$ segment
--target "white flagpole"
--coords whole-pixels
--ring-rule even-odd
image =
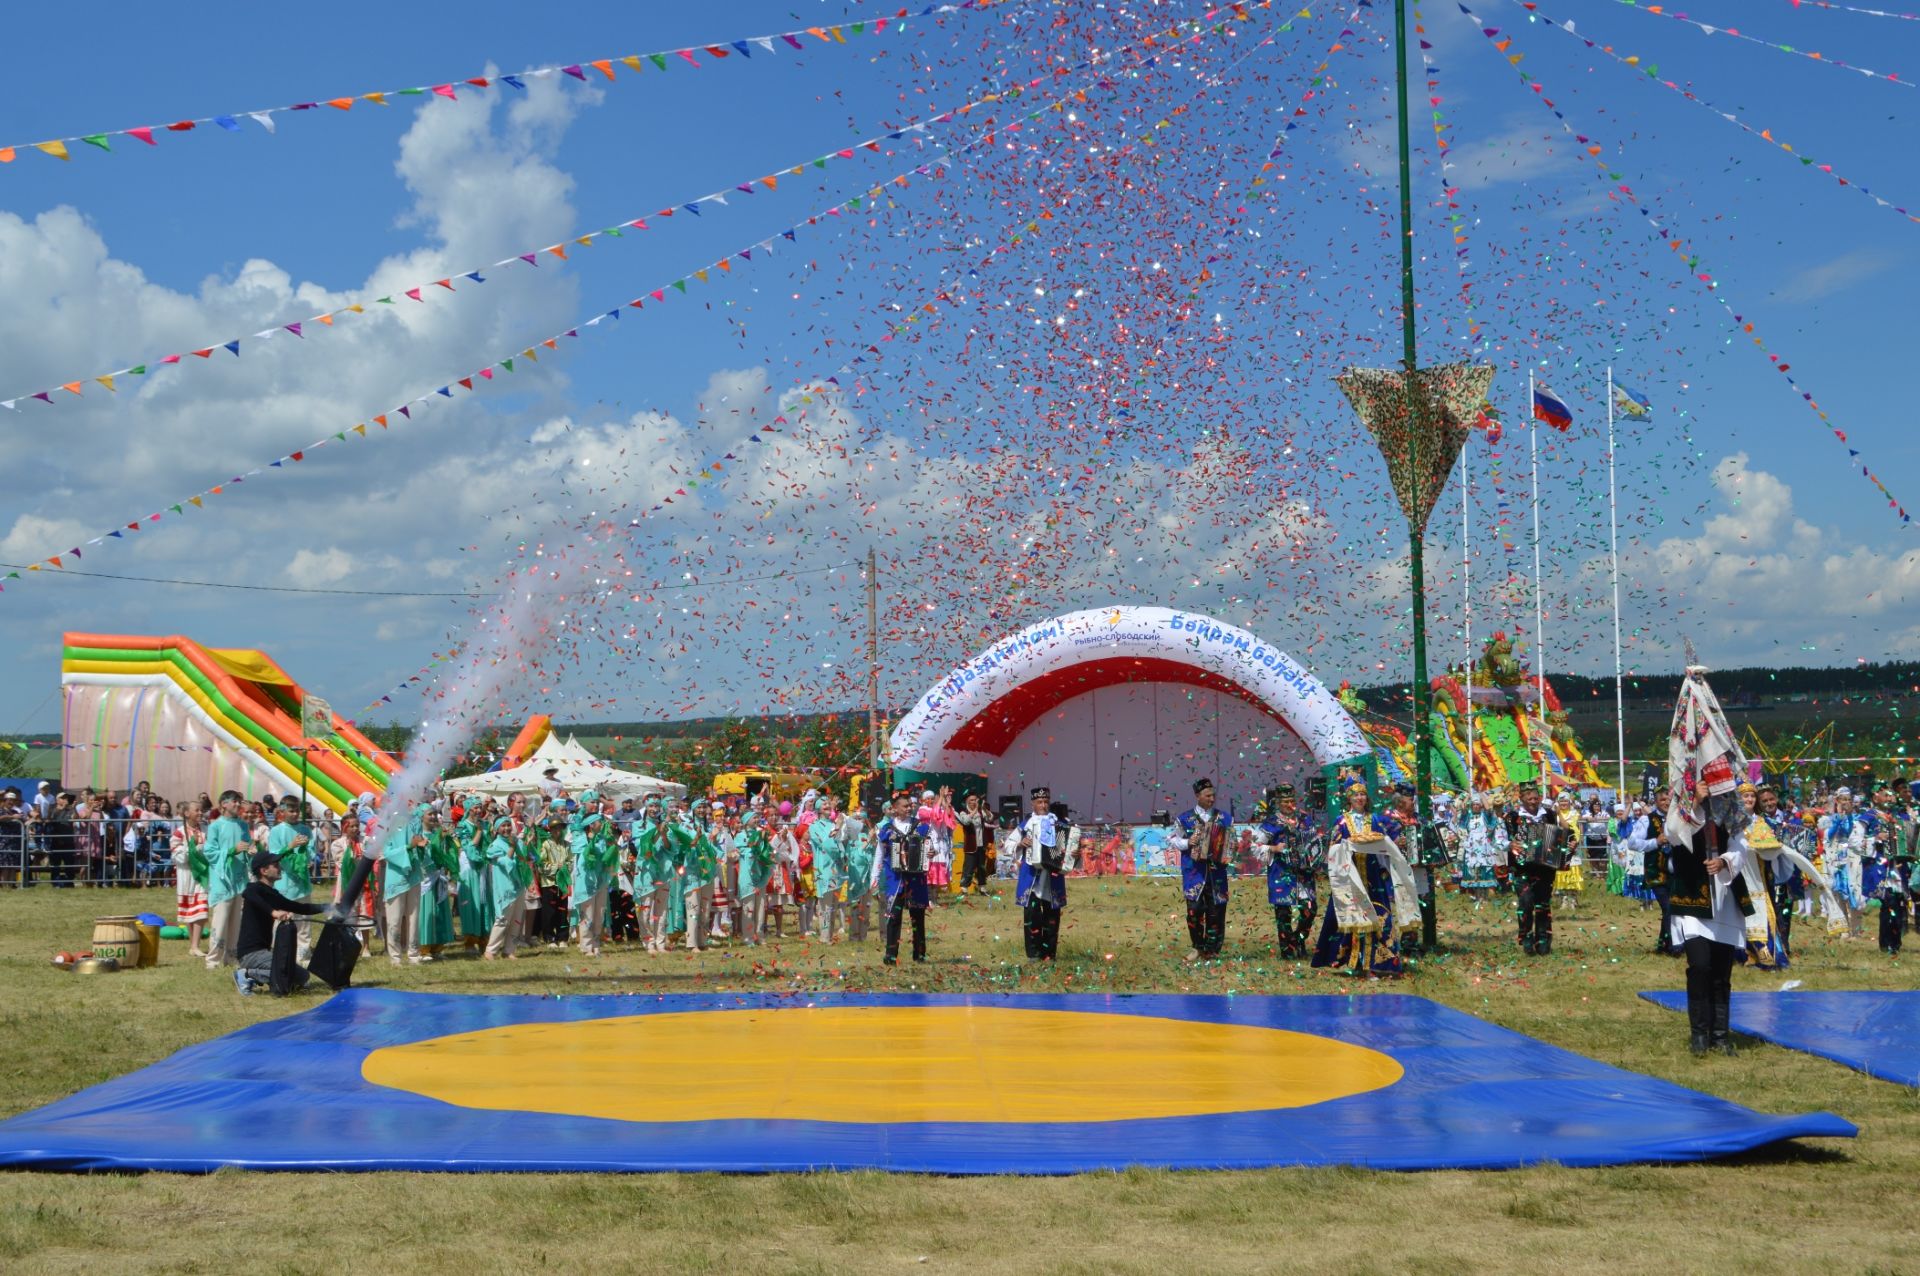
[[[1613,617],[1615,660],[1618,785],[1618,800],[1625,801],[1625,782],[1623,681],[1619,588],[1620,582],[1617,536],[1617,500],[1615,479],[1614,389],[1610,364],[1607,370],[1609,507],[1610,519],[1610,544],[1612,569]]]
[[[1465,683],[1467,705],[1465,714],[1466,776],[1466,792],[1462,795],[1470,803],[1476,788],[1474,769],[1474,725],[1472,696],[1474,659],[1471,624],[1470,557],[1470,473],[1468,467],[1468,446],[1463,446],[1460,455],[1462,500],[1463,556],[1463,632],[1466,650]]]
[[[1543,736],[1539,778],[1544,797],[1548,782],[1548,754],[1551,742],[1546,716],[1544,689],[1545,644],[1540,541],[1537,429],[1534,392],[1534,375],[1530,368],[1527,404],[1528,409],[1532,478],[1532,518],[1535,579],[1536,624],[1534,661],[1536,668],[1537,709]]]

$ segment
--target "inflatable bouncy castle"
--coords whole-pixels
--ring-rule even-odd
[[[1466,670],[1457,669],[1431,679],[1431,772],[1436,789],[1463,790],[1469,786],[1481,791],[1510,787],[1539,775],[1539,757],[1546,756],[1549,786],[1607,786],[1583,752],[1550,681],[1545,684],[1546,708],[1544,729],[1538,708],[1539,686],[1514,657],[1512,641],[1496,631],[1471,672],[1471,700]],[[1410,781],[1414,770],[1413,749],[1406,730],[1389,723],[1361,718],[1362,728],[1374,747],[1383,777],[1391,782]],[[1359,701],[1344,683],[1339,694],[1351,709]],[[1469,720],[1471,724],[1471,763],[1468,758]]]
[[[258,650],[208,648],[188,638],[66,633],[62,665],[63,717],[62,785],[126,790],[142,780],[177,801],[233,788],[248,798],[299,793],[304,760],[309,798],[338,813],[361,793],[381,794],[399,764],[351,724],[329,714],[330,731],[311,738],[302,734],[301,719],[307,692],[269,657]]]

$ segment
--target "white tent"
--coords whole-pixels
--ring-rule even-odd
[[[594,757],[570,735],[563,744],[555,734],[549,734],[532,756],[517,767],[444,781],[439,786],[443,793],[500,797],[537,793],[545,772],[554,768],[557,779],[572,796],[591,788],[604,796],[618,798],[654,796],[685,797],[686,786],[641,774],[622,770]]]

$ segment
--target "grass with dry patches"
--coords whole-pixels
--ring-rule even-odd
[[[8,1175],[0,1192],[0,1270],[37,1272],[374,1271],[524,1272],[534,1270],[845,1273],[901,1271],[1148,1273],[1553,1271],[1558,1276],[1589,1272],[1920,1271],[1912,1188],[1920,1179],[1920,1095],[1798,1053],[1755,1044],[1734,1058],[1688,1056],[1683,1018],[1637,1000],[1638,989],[1679,986],[1679,965],[1650,955],[1653,922],[1633,904],[1587,892],[1580,917],[1560,919],[1553,956],[1524,960],[1511,944],[1506,906],[1443,898],[1443,953],[1397,984],[1362,983],[1276,960],[1261,892],[1242,890],[1233,902],[1228,961],[1189,968],[1178,894],[1164,881],[1076,882],[1059,966],[1036,970],[1019,960],[1019,917],[1008,896],[935,911],[932,966],[883,969],[876,951],[787,939],[752,952],[659,956],[615,950],[597,961],[545,952],[511,964],[455,959],[412,969],[365,962],[359,983],[463,993],[602,993],[717,990],[1156,991],[1252,994],[1411,991],[1603,1061],[1773,1111],[1831,1109],[1862,1127],[1858,1140],[1808,1141],[1709,1165],[1402,1175],[1337,1169],[1188,1174],[1138,1170],[1055,1179],[949,1179],[868,1173],[764,1176],[658,1175]],[[35,1107],[227,1031],[315,1004],[313,999],[241,998],[171,941],[160,968],[94,979],[59,973],[46,963],[55,949],[84,947],[96,914],[172,910],[165,893],[0,891],[0,1116]],[[1803,933],[1793,974],[1812,988],[1916,988],[1916,965],[1887,960],[1872,945]],[[1740,971],[1736,988],[1772,988],[1782,977]]]

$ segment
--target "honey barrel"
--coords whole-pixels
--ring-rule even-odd
[[[93,954],[100,957],[113,957],[124,967],[132,967],[138,963],[141,949],[141,936],[134,916],[116,916],[96,919],[91,946]]]

